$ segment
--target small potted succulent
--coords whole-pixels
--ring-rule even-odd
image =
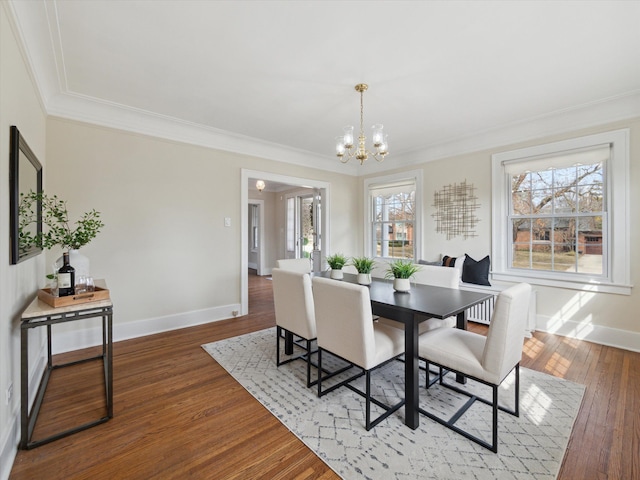
[[[375,263],[373,259],[364,256],[362,257],[354,257],[351,259],[351,263],[356,269],[358,273],[357,278],[358,283],[364,285],[369,285],[371,282],[371,272]]]
[[[408,292],[410,289],[410,279],[420,268],[418,265],[407,259],[399,259],[390,263],[386,273],[385,278],[392,279],[394,280],[393,289],[399,292]]]
[[[337,253],[326,257],[326,259],[331,271],[330,277],[334,279],[342,279],[343,275],[342,268],[347,264],[347,259],[342,253]]]

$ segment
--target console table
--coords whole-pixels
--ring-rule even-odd
[[[112,322],[113,306],[110,299],[54,308],[36,297],[21,315],[21,436],[20,449],[30,449],[86,429],[105,422],[113,417],[113,370]],[[104,369],[106,411],[104,416],[98,419],[40,439],[32,440],[32,436],[52,370],[97,360],[102,360]],[[54,365],[52,359],[52,325],[98,317],[102,317],[102,354],[67,363]],[[47,326],[47,364],[40,380],[40,384],[31,411],[29,407],[29,375],[28,334],[31,329]],[[105,282],[100,282],[101,288]]]

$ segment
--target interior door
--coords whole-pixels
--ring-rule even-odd
[[[322,246],[322,195],[320,189],[314,189],[310,194],[299,196],[300,230],[298,245],[300,258],[311,258],[314,271],[318,271],[322,268],[320,263]]]
[[[311,189],[306,193],[298,193],[287,198],[286,247],[286,258],[308,258],[312,260],[314,271],[322,269],[320,264],[322,245],[322,193],[320,189]]]

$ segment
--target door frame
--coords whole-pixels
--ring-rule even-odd
[[[304,178],[278,174],[270,172],[253,170],[241,168],[241,186],[240,191],[241,217],[240,221],[241,231],[241,256],[240,273],[241,287],[240,291],[241,297],[240,315],[244,315],[248,314],[248,207],[249,199],[248,195],[250,178],[259,178],[267,182],[270,181],[291,185],[293,187],[299,187],[316,188],[321,190],[323,199],[322,218],[322,227],[323,237],[321,255],[325,256],[327,247],[330,243],[330,214],[331,184],[328,182]]]

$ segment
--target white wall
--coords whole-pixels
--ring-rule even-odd
[[[241,215],[240,194],[241,168],[259,170],[331,182],[333,201],[350,207],[331,219],[333,227],[344,232],[350,223],[355,223],[358,213],[351,205],[357,178],[184,144],[92,125],[50,117],[47,123],[47,191],[66,199],[73,219],[92,207],[101,212],[105,227],[95,240],[81,250],[90,259],[93,277],[106,279],[114,302],[114,335],[116,339],[147,333],[159,329],[190,325],[233,316],[240,303]],[[341,248],[354,250],[358,237],[334,236]],[[59,250],[47,253],[48,262],[60,255]],[[231,217],[231,227],[224,227],[224,217]],[[69,333],[69,345],[78,345]]]
[[[638,281],[637,273],[640,269],[640,255],[634,246],[640,245],[640,137],[640,118],[590,129],[485,151],[472,153],[423,164],[424,177],[423,256],[426,260],[437,260],[442,255],[458,256],[466,253],[478,260],[491,253],[491,155],[498,152],[600,132],[626,128],[631,130],[630,161],[631,256],[632,284]],[[537,317],[538,329],[569,336],[640,351],[640,323],[637,318],[640,307],[640,291],[634,287],[630,296],[613,294],[585,292],[568,289],[533,286],[537,291]],[[479,222],[476,229],[477,237],[465,239],[458,237],[448,241],[443,233],[437,233],[435,219],[431,216],[434,212],[434,194],[445,186],[464,181],[477,187],[475,191],[480,207],[477,211]]]
[[[2,185],[0,199],[0,268],[0,478],[6,478],[11,467],[18,439],[19,428],[20,372],[20,313],[34,297],[40,281],[44,279],[44,254],[15,265],[9,265],[9,237],[8,233],[9,219],[9,134],[11,125],[16,125],[46,170],[45,139],[45,118],[34,83],[23,59],[3,1],[0,10],[0,56],[2,63],[0,70],[0,179]],[[37,348],[42,345],[42,334],[36,330],[30,335],[32,359],[37,355]],[[5,400],[6,391],[11,385],[14,390],[8,405]]]

